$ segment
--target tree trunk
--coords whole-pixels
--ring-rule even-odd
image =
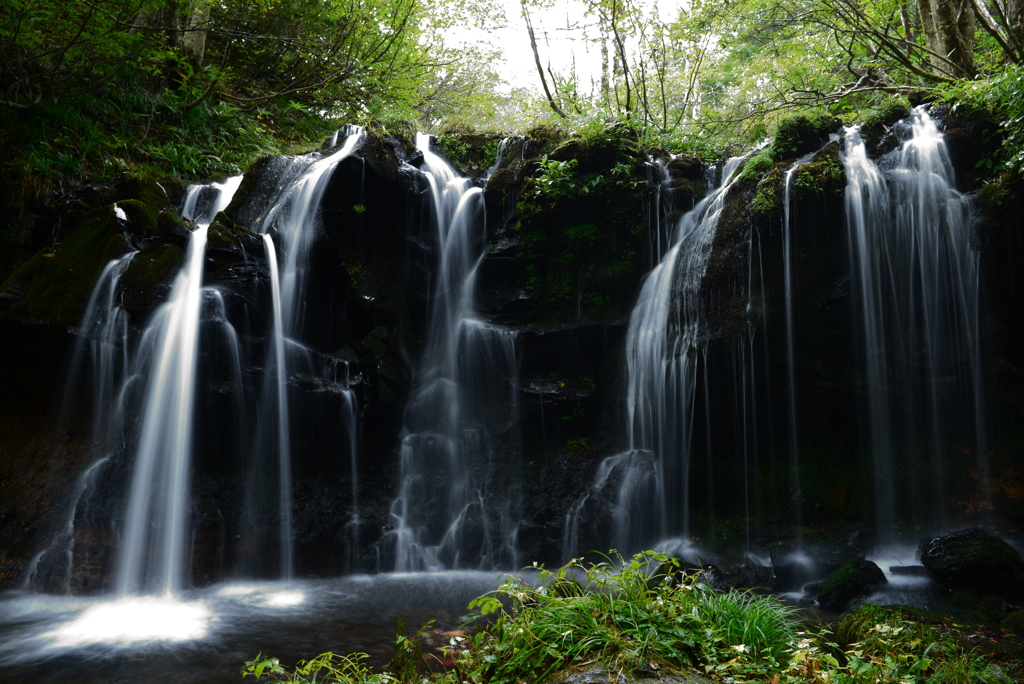
[[[975,27],[975,17],[973,7],[968,0],[936,0],[934,4],[936,29],[942,46],[942,52],[951,63],[953,73],[949,75],[971,78],[975,73],[973,55]]]
[[[1024,0],[1006,0],[1005,7],[1006,17],[1008,22],[1011,39],[1019,49],[1024,49]]]
[[[935,55],[942,53],[942,47],[939,39],[935,21],[932,0],[917,0],[918,11],[921,21],[923,33],[925,37],[925,47],[934,54],[930,57],[930,61],[933,71],[937,73],[946,74],[945,66],[941,59]],[[946,0],[936,0],[936,2],[943,2]]]
[[[204,58],[207,36],[207,31],[202,27],[208,22],[210,13],[210,0],[191,0],[188,12],[190,17],[188,21],[186,30],[181,34],[180,46],[187,56],[197,64],[201,64]]]
[[[936,74],[958,78],[971,78],[975,73],[973,56],[975,25],[975,14],[971,0],[916,0],[926,41],[926,47],[934,54],[930,57],[932,69]]]

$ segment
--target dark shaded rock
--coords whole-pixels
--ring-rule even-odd
[[[124,295],[123,308],[133,316],[144,317],[167,299],[175,277],[184,262],[185,251],[180,245],[173,243],[156,243],[143,248],[132,259],[119,281],[120,288]]]
[[[764,566],[745,564],[730,566],[709,566],[704,573],[705,579],[712,588],[723,592],[735,589],[745,589],[768,586],[772,578],[772,567]]]
[[[852,600],[865,596],[878,586],[887,582],[884,573],[875,563],[867,560],[857,560],[843,565],[821,582],[817,592],[817,598],[820,605],[823,609],[832,612],[843,612]]]
[[[797,544],[789,542],[778,542],[768,545],[769,555],[772,561],[774,575],[773,588],[779,591],[791,591],[801,588],[808,583],[834,573],[843,565],[862,560],[864,556],[863,551],[842,542],[810,544]]]
[[[914,566],[908,566],[896,565],[888,567],[891,574],[898,576],[917,577],[930,577],[926,568],[920,565]]]
[[[705,168],[702,162],[695,157],[680,156],[672,159],[666,166],[670,174],[673,178],[679,178],[694,181],[703,182],[703,176]]]
[[[1000,538],[982,529],[971,528],[922,540],[919,548],[922,564],[937,581],[952,589],[980,589],[984,592],[1006,597],[1017,597],[1024,594],[1024,561],[1020,553]]]
[[[1016,610],[1007,614],[1001,622],[1001,626],[1009,632],[1018,636],[1024,636],[1024,610]]]
[[[128,252],[130,248],[117,221],[113,204],[75,216],[67,217],[68,228],[64,239],[42,249],[18,267],[0,287],[0,318],[74,325],[79,322],[95,283],[107,262]]]

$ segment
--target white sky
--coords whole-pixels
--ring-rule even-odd
[[[579,92],[586,93],[596,90],[600,81],[601,61],[599,44],[587,39],[585,27],[596,24],[596,17],[585,15],[583,0],[554,0],[551,7],[543,9],[531,9],[530,14],[536,35],[542,63],[545,68],[550,64],[552,70],[560,76],[568,75],[575,63]],[[488,32],[472,29],[463,29],[450,32],[447,37],[454,42],[486,42],[497,48],[504,57],[504,63],[495,69],[511,87],[527,88],[540,94],[541,86],[519,0],[497,0],[505,12],[505,27]],[[677,16],[684,0],[638,0],[642,4],[656,9],[664,22]],[[593,25],[590,30],[591,38],[597,33]]]

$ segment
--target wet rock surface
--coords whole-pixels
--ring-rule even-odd
[[[1011,597],[1024,597],[1024,560],[1019,552],[1000,538],[982,529],[972,528],[924,539],[919,548],[922,564],[936,580],[952,589],[982,589],[987,593]]]
[[[822,581],[817,589],[816,596],[818,603],[824,610],[837,613],[843,612],[854,599],[863,597],[887,581],[883,572],[874,562],[866,560],[857,560],[841,566]]]

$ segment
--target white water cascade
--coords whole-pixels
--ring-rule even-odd
[[[944,137],[924,107],[917,107],[909,118],[895,127],[904,143],[877,165],[869,159],[858,127],[847,128],[844,159],[848,182],[846,208],[850,258],[855,300],[854,312],[859,330],[859,361],[867,385],[866,410],[875,475],[876,521],[882,541],[895,539],[901,526],[928,524],[943,528],[949,492],[949,444],[973,453],[974,464],[983,482],[987,479],[987,437],[979,327],[981,305],[978,252],[972,248],[971,200],[957,191]]]
[[[392,532],[388,536],[393,543],[396,571],[513,567],[519,562],[515,539],[519,517],[513,514],[510,492],[495,492],[493,480],[495,473],[494,432],[514,430],[518,417],[515,385],[517,372],[516,333],[486,323],[477,316],[474,303],[475,278],[487,233],[482,190],[463,178],[430,149],[429,136],[419,134],[416,145],[424,154],[423,172],[428,185],[431,225],[435,231],[438,262],[431,286],[427,346],[406,411],[406,431],[401,448],[399,492],[391,507]]]
[[[612,546],[622,553],[632,553],[666,535],[670,510],[682,512],[685,536],[689,525],[689,477],[697,376],[700,357],[697,350],[704,331],[700,293],[701,281],[727,193],[736,180],[735,171],[746,157],[729,158],[721,172],[721,183],[678,222],[667,252],[645,280],[631,316],[626,338],[628,451],[611,457],[600,466],[594,484],[569,511],[565,526],[563,556],[571,557],[577,554],[579,516],[587,499],[615,484],[612,524]]]
[[[144,405],[127,512],[118,583],[119,591],[124,594],[156,589],[160,593],[174,593],[182,586],[189,479],[192,446],[196,357],[201,317],[203,265],[208,227],[213,217],[227,205],[241,181],[241,176],[216,187],[220,194],[210,214],[195,217],[190,215],[195,208],[200,187],[192,186],[183,213],[185,218],[195,222],[183,268],[176,278],[168,302],[158,309],[142,338],[134,360],[131,382],[144,382]]]
[[[336,151],[312,162],[285,184],[266,215],[257,219],[257,229],[261,232],[268,260],[271,289],[273,339],[265,366],[263,398],[263,419],[275,429],[265,431],[259,451],[276,453],[279,524],[278,532],[281,576],[288,579],[294,575],[294,556],[292,538],[292,524],[291,443],[288,386],[289,373],[299,365],[309,366],[309,353],[297,342],[302,330],[304,303],[304,290],[308,266],[308,255],[318,227],[320,205],[334,170],[340,162],[357,151],[365,140],[365,131],[359,126],[350,126],[343,130],[344,142]],[[252,473],[253,478],[263,478],[263,473]]]

